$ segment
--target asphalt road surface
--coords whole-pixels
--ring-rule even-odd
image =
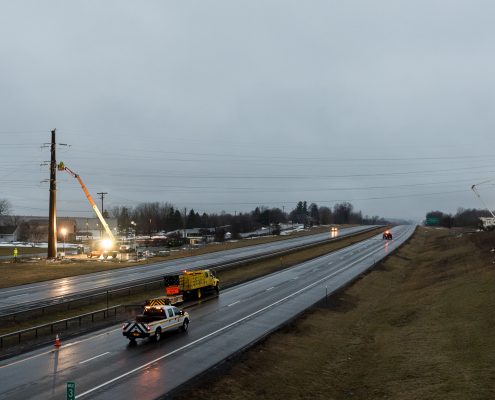
[[[59,298],[74,296],[80,293],[98,290],[103,291],[116,286],[131,285],[136,281],[154,277],[158,279],[165,274],[197,267],[206,268],[213,265],[234,261],[241,258],[250,257],[312,243],[330,238],[329,233],[323,233],[269,243],[201,255],[151,264],[124,268],[110,271],[83,275],[13,287],[0,289],[0,316],[23,309],[29,308],[29,304],[38,305]],[[350,235],[370,228],[370,226],[359,226],[350,228],[341,229],[337,235],[341,236]]]
[[[381,234],[335,252],[221,292],[219,297],[199,304],[187,310],[192,315],[188,333],[170,332],[165,334],[160,342],[144,340],[133,346],[121,335],[121,327],[117,326],[89,334],[66,343],[62,336],[62,345],[58,350],[51,346],[0,361],[0,399],[66,399],[66,382],[76,382],[76,399],[156,399],[176,388],[235,353],[242,350],[268,334],[312,305],[356,277],[399,246],[414,233],[414,226],[400,226],[392,229],[394,240],[382,240]]]

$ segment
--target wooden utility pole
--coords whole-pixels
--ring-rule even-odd
[[[55,137],[56,129],[51,131],[51,154],[50,169],[49,212],[49,220],[48,243],[48,247],[47,258],[56,258],[57,254],[57,246],[56,223],[56,144]]]
[[[183,227],[184,231],[183,235],[184,239],[184,245],[186,241],[186,231],[187,215],[187,208],[184,208],[184,220]]]
[[[98,194],[101,200],[101,206],[102,204],[101,208],[102,206],[101,212],[103,215],[104,211],[104,196],[109,193],[107,192],[100,192],[96,193]]]

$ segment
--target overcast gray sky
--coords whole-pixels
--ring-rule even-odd
[[[57,159],[79,173],[93,196],[106,191],[105,208],[151,201],[167,202],[201,212],[248,211],[259,205],[292,209],[300,199],[332,207],[338,201],[349,201],[364,214],[421,220],[429,209],[455,212],[458,207],[483,207],[470,190],[470,185],[495,177],[494,144],[495,106],[495,2],[474,0],[376,1],[232,1],[0,1],[0,199],[8,199],[17,215],[48,215],[48,168],[39,164],[49,159],[49,150],[39,148],[50,140],[50,129],[57,128],[57,141],[71,145],[57,149]],[[67,174],[58,174],[58,215],[92,216],[91,210],[77,182]],[[480,186],[480,192],[491,208],[495,206],[494,182]]]

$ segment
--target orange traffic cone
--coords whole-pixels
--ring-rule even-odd
[[[61,346],[61,342],[58,334],[56,335],[55,344],[54,343],[55,347],[59,347]]]

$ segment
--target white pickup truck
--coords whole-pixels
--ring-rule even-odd
[[[128,338],[131,342],[135,342],[139,338],[146,338],[150,337],[158,341],[160,340],[163,332],[175,329],[180,329],[185,332],[187,331],[190,319],[189,314],[181,310],[174,306],[166,305],[145,306],[142,316],[138,315],[135,320],[128,321],[123,325],[122,330],[123,335]]]

